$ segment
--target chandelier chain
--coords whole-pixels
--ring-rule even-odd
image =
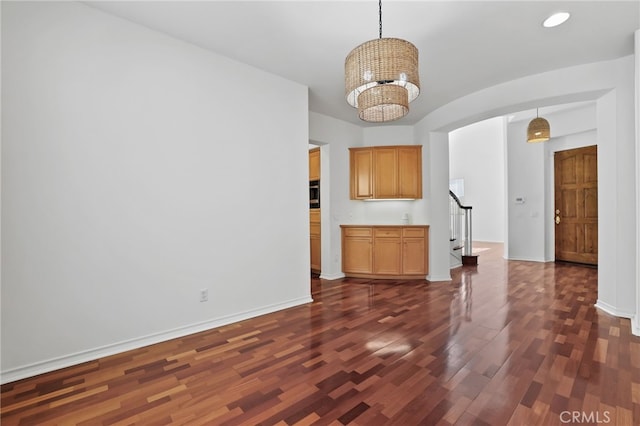
[[[379,37],[381,40],[382,36],[382,0],[379,0]]]

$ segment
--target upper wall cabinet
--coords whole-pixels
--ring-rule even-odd
[[[401,146],[386,146],[355,148],[350,148],[350,199],[417,199],[422,198],[422,145],[403,145]]]
[[[350,148],[350,199],[369,199],[373,198],[373,150],[370,148]]]
[[[310,150],[309,151],[309,180],[320,180],[320,148],[315,148]]]

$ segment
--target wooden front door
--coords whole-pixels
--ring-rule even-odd
[[[597,265],[598,255],[598,206],[597,149],[596,145],[582,148],[556,152],[554,161],[555,181],[555,258],[558,261],[566,261]]]

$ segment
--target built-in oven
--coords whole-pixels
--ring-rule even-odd
[[[320,208],[320,180],[310,180],[309,183],[309,189],[310,207],[311,209]]]

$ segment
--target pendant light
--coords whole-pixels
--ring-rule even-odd
[[[379,38],[365,42],[352,50],[346,58],[345,63],[345,91],[347,103],[358,109],[359,118],[368,122],[384,122],[396,120],[406,115],[409,110],[409,104],[419,95],[420,89],[418,66],[418,50],[412,43],[398,38],[382,38],[382,2],[379,0]]]
[[[527,142],[530,143],[544,142],[550,139],[550,127],[549,122],[545,119],[538,116],[538,109],[536,109],[536,118],[531,121],[528,126],[527,133]]]

